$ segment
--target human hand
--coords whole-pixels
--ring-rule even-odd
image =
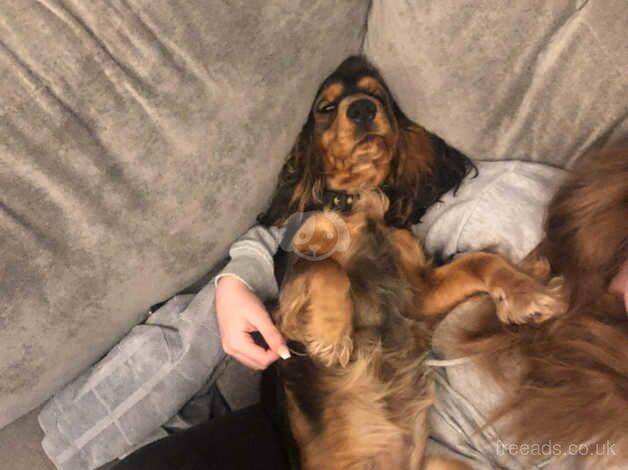
[[[280,357],[287,359],[290,355],[284,339],[273,323],[269,314],[258,297],[241,281],[237,277],[227,275],[218,280],[216,291],[216,310],[222,345],[225,352],[243,364],[251,368],[261,370],[266,368]],[[270,347],[266,350],[255,343],[251,335],[255,331],[259,332]]]

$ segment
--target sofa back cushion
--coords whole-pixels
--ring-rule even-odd
[[[627,136],[628,83],[626,77],[628,58],[626,27],[628,23],[628,9],[624,0],[589,2],[585,0],[533,0],[506,2],[499,0],[374,0],[369,17],[365,51],[382,72],[407,114],[475,159],[519,159],[540,161],[567,168],[591,148],[613,143]]]
[[[331,0],[193,1],[143,0],[130,2],[65,0],[54,2],[23,0],[0,5],[0,294],[0,427],[32,408],[108,350],[143,314],[147,307],[170,296],[199,277],[226,253],[227,245],[251,225],[271,194],[276,175],[305,118],[318,84],[346,56],[360,51],[367,7],[366,0],[336,1]]]

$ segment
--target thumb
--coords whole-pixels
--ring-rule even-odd
[[[249,320],[258,330],[261,334],[271,350],[284,360],[290,358],[290,353],[286,345],[283,337],[273,323],[268,313],[263,310],[257,312]]]

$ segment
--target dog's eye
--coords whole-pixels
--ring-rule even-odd
[[[320,106],[319,105],[318,111],[321,113],[328,113],[332,112],[336,109],[336,105],[332,103],[327,103]]]

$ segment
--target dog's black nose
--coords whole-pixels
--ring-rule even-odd
[[[347,117],[353,121],[358,124],[366,124],[371,122],[374,118],[376,114],[377,110],[376,106],[371,100],[367,99],[361,99],[351,103],[347,111]]]

